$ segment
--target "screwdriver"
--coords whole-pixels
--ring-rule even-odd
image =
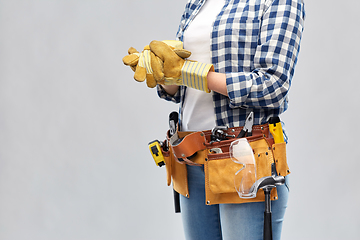
[[[280,143],[284,142],[284,139],[282,127],[280,119],[277,115],[276,117],[271,117],[269,120],[269,129],[273,137],[275,143]]]

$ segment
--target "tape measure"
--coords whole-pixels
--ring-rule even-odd
[[[154,140],[148,144],[150,152],[157,166],[161,167],[165,165],[165,159],[162,153],[161,147],[162,148],[161,144],[158,140]]]

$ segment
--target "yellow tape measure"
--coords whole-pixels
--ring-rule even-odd
[[[157,166],[161,167],[165,165],[165,159],[162,153],[161,146],[160,142],[158,140],[154,140],[148,144],[149,148],[149,149],[154,160]]]

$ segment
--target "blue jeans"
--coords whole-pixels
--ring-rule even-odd
[[[236,204],[205,205],[205,179],[203,167],[193,166],[187,166],[188,172],[188,179],[190,199],[180,195],[180,200],[182,219],[185,232],[185,236],[187,240],[263,240],[263,227],[265,204],[263,202]],[[279,199],[271,202],[272,217],[273,239],[280,240],[283,219],[287,205],[289,190],[286,176],[286,184],[277,187],[278,195]]]

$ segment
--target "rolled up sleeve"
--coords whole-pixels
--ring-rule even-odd
[[[181,99],[181,90],[180,92],[181,87],[179,87],[179,90],[173,95],[168,94],[161,85],[157,85],[157,90],[158,96],[162,99],[176,103],[180,103]]]

